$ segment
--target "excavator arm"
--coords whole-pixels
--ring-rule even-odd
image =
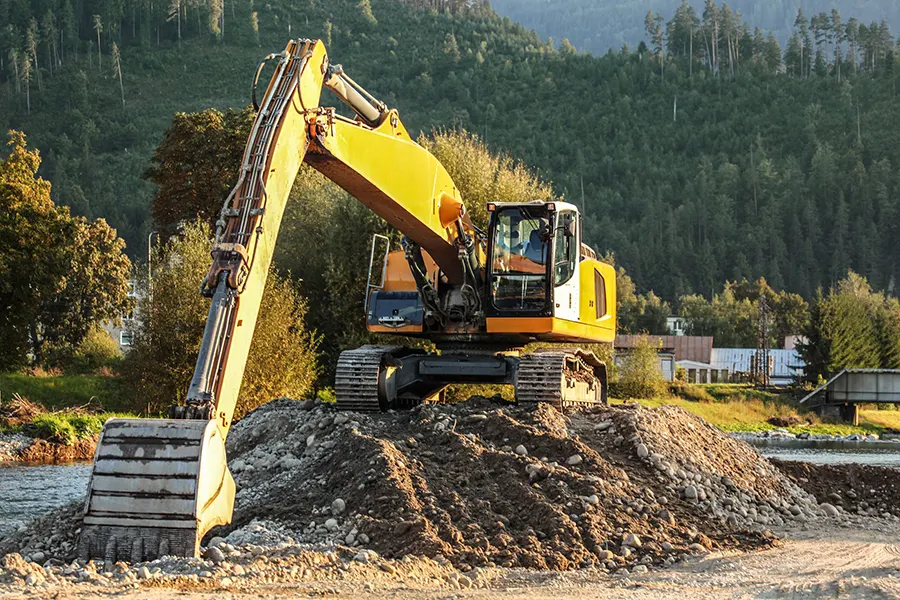
[[[260,103],[245,151],[238,182],[224,204],[212,250],[212,264],[200,290],[212,300],[196,366],[185,402],[172,408],[168,419],[113,419],[106,423],[98,442],[79,546],[80,557],[138,561],[168,554],[197,555],[203,535],[213,526],[230,523],[236,489],[226,463],[225,442],[235,408],[283,212],[298,171],[305,160],[406,235],[409,264],[425,287],[421,256],[423,250],[431,256],[448,283],[466,285],[480,274],[473,228],[450,176],[436,158],[412,140],[397,114],[365,92],[337,66],[329,65],[325,47],[320,41],[292,40],[282,53],[267,57],[276,67]],[[353,110],[357,118],[349,119],[319,104],[323,86]]]

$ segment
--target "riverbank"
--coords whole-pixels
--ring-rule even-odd
[[[96,435],[67,444],[53,442],[46,440],[27,436],[20,433],[0,433],[0,463],[24,462],[29,463],[57,463],[87,461],[93,460],[97,439]]]
[[[900,410],[879,410],[873,405],[861,405],[859,426],[824,420],[814,413],[796,405],[797,396],[788,392],[778,393],[757,390],[748,385],[734,384],[719,384],[701,385],[674,385],[669,395],[650,399],[626,400],[612,399],[613,404],[635,402],[650,408],[667,405],[678,406],[727,432],[754,432],[759,433],[783,431],[794,436],[827,436],[834,438],[858,435],[863,437],[900,431]]]
[[[54,410],[16,394],[0,403],[0,462],[42,462],[47,463],[92,460],[99,434],[105,421],[116,414],[102,411],[99,405],[93,404]]]

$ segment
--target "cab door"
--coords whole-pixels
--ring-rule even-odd
[[[553,307],[554,317],[578,322],[580,300],[579,271],[578,267],[580,252],[580,229],[577,211],[564,209],[557,212],[554,233],[552,278],[553,276]]]

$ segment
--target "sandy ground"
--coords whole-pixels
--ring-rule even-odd
[[[98,587],[88,584],[55,586],[8,592],[0,598],[53,598],[64,600],[79,598],[161,599],[166,598],[245,598],[296,597],[448,599],[453,598],[526,598],[532,600],[547,598],[649,599],[668,598],[900,598],[900,526],[897,522],[872,519],[859,526],[816,525],[780,532],[785,538],[781,547],[752,553],[721,552],[691,559],[668,568],[637,575],[608,575],[592,570],[561,572],[491,569],[481,574],[482,587],[478,589],[460,589],[444,575],[397,561],[397,572],[374,577],[349,569],[323,582],[314,571],[295,583],[274,585],[248,581],[224,587],[212,582],[164,588],[159,581],[127,586]]]

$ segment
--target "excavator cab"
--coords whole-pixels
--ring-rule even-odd
[[[549,284],[550,279],[551,221],[553,215],[545,202],[519,205],[489,205],[491,216],[488,233],[490,264],[488,275],[489,305],[486,310],[487,314],[549,315],[551,295]]]
[[[579,321],[580,282],[579,265],[582,259],[580,221],[577,209],[566,202],[538,202],[523,204],[492,204],[488,206],[490,213],[487,279],[489,298],[486,313],[488,317],[551,317]]]

